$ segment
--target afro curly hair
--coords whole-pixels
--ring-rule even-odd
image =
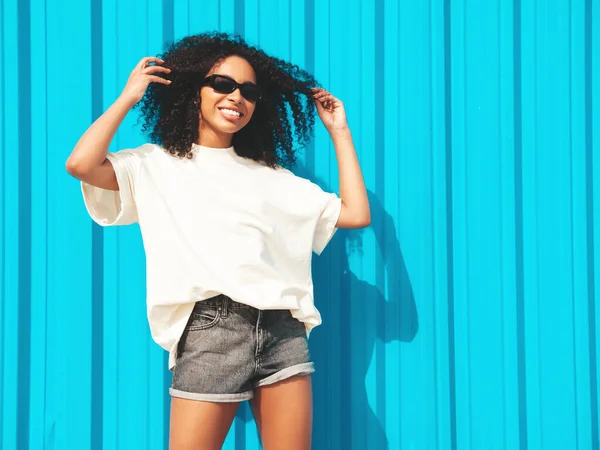
[[[257,101],[255,112],[249,123],[233,135],[232,143],[238,155],[261,162],[273,168],[279,165],[286,167],[295,166],[294,134],[299,145],[304,146],[309,142],[314,124],[315,107],[312,98],[312,88],[319,86],[311,75],[297,66],[268,55],[264,51],[249,45],[238,35],[216,32],[188,36],[169,45],[164,53],[157,55],[172,72],[160,75],[173,82],[168,86],[160,83],[150,83],[143,98],[135,107],[140,109],[143,122],[142,131],[147,134],[152,142],[161,146],[171,154],[183,158],[193,158],[192,144],[198,140],[200,105],[200,88],[206,75],[213,66],[224,58],[235,55],[246,59],[255,70],[257,83],[263,91],[263,97]]]

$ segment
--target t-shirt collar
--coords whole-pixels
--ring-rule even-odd
[[[192,144],[192,149],[194,152],[213,153],[220,153],[234,155],[236,154],[233,146],[232,146],[225,148],[220,148],[210,147],[193,143]]]

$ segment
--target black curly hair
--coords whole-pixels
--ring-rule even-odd
[[[287,167],[295,165],[296,161],[293,134],[297,139],[297,143],[302,147],[309,142],[314,124],[315,109],[311,89],[319,85],[312,76],[297,66],[268,55],[264,51],[249,45],[239,35],[216,32],[188,36],[169,45],[164,53],[157,55],[172,72],[160,75],[173,81],[169,86],[159,83],[150,83],[142,100],[135,106],[141,110],[143,121],[142,131],[146,133],[150,130],[149,137],[152,142],[160,145],[171,154],[183,158],[192,158],[192,143],[197,142],[200,110],[200,88],[207,73],[216,63],[227,57],[235,55],[246,59],[255,70],[257,83],[262,88],[263,98],[257,102],[253,116],[246,126],[233,135],[232,143],[238,155],[262,162],[270,167],[282,166]]]

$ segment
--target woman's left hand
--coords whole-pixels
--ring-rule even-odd
[[[347,130],[348,126],[346,115],[343,103],[325,90],[320,88],[313,88],[313,98],[315,102],[319,116],[329,133]]]

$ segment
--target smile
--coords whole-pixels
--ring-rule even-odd
[[[236,120],[241,118],[244,114],[234,110],[226,108],[219,108],[220,111],[225,118],[232,120]]]

